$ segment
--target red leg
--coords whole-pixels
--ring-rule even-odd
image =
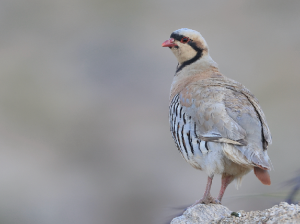
[[[219,195],[217,199],[221,202],[222,198],[227,187],[234,179],[235,178],[231,175],[223,174],[222,177],[222,185],[220,190]]]
[[[206,188],[203,196],[200,200],[196,201],[192,206],[189,207],[191,207],[197,204],[207,204],[211,203],[216,204],[220,204],[220,201],[212,197],[210,193],[212,183],[213,175],[212,177],[208,177]]]
[[[210,193],[212,182],[213,177],[208,177],[206,188],[202,199],[203,199],[207,198],[211,196]]]

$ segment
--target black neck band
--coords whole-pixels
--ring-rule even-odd
[[[184,62],[177,68],[176,73],[180,71],[186,66],[191,64],[198,60],[202,55],[202,50],[196,52],[198,53],[191,59]]]

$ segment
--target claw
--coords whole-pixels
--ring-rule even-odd
[[[210,195],[206,196],[208,197],[204,197],[199,200],[198,200],[192,205],[187,208],[190,208],[198,204],[221,204],[221,202],[217,199],[215,198]]]

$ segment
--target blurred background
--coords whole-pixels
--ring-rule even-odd
[[[160,47],[175,29],[186,27],[200,31],[210,47],[210,55],[218,64],[223,74],[244,84],[256,95],[266,115],[274,143],[267,149],[275,170],[271,171],[272,186],[263,186],[252,172],[245,177],[241,188],[237,191],[233,183],[228,187],[222,203],[233,211],[265,209],[285,199],[292,188],[284,182],[296,176],[299,168],[300,82],[299,66],[300,62],[300,1],[252,1],[230,0],[226,1],[156,0],[149,1],[127,0],[56,0],[48,1],[26,0],[0,1],[0,148],[0,223],[9,224],[99,224],[139,224],[166,223],[180,211],[202,197],[207,178],[205,173],[194,169],[182,159],[169,132],[168,113],[168,103],[169,91],[177,62],[170,49]],[[216,196],[220,187],[220,176],[215,176],[211,193]]]

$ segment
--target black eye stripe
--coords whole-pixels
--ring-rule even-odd
[[[181,41],[182,38],[189,38],[183,35],[181,35],[174,33],[172,33],[170,37],[170,38],[174,38],[176,40]],[[189,40],[194,41],[192,39]]]
[[[189,42],[186,43],[189,44],[195,51],[199,52],[200,50],[201,52],[204,50],[202,49],[195,45],[197,44],[194,42],[193,41],[191,38]],[[176,33],[172,33],[170,37],[171,38],[173,38],[178,41],[182,41],[180,40],[186,36],[182,35]]]
[[[184,36],[185,38],[185,36],[177,34],[178,33],[172,33],[170,37],[171,38],[175,38],[173,39],[180,41]]]

